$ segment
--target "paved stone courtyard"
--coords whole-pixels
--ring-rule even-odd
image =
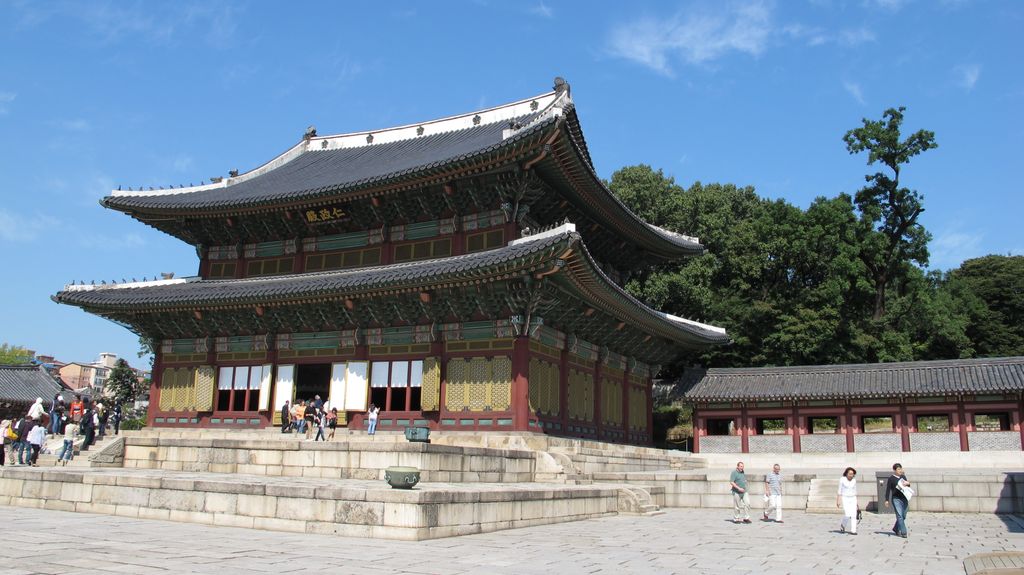
[[[0,507],[5,543],[0,550],[0,575],[29,574],[152,574],[205,573],[221,575],[295,572],[361,574],[452,574],[715,573],[886,574],[964,574],[963,560],[973,553],[1024,549],[1024,518],[1011,516],[913,513],[910,518],[911,539],[905,540],[889,535],[892,515],[866,514],[858,536],[838,534],[839,516],[787,511],[785,524],[734,525],[722,510],[672,509],[657,517],[623,516],[420,542],[386,541],[237,529],[22,508]]]

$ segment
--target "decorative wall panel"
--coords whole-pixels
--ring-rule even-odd
[[[453,411],[509,411],[511,403],[511,360],[506,356],[498,356],[490,358],[479,357],[471,358],[456,358],[449,361],[445,399],[446,409]]]

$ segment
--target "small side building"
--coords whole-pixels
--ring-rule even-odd
[[[708,369],[699,380],[679,383],[682,399],[694,407],[694,452],[712,453],[884,452],[1021,450],[1024,434],[1021,419],[1024,408],[1024,357],[868,364],[726,369]]]
[[[43,367],[34,365],[0,365],[0,419],[9,419],[24,416],[31,405],[39,397],[43,398],[45,406],[48,410],[52,398],[59,393],[68,400],[71,393],[51,376]]]

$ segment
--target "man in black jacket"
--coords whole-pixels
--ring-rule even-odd
[[[19,465],[31,464],[32,450],[28,437],[30,431],[37,425],[31,416],[26,416],[20,423],[16,430],[18,437],[16,443],[18,462]]]
[[[290,429],[291,419],[291,413],[290,402],[286,400],[284,404],[281,409],[280,416],[281,414],[281,434],[287,433]]]
[[[908,534],[905,522],[909,504],[909,499],[905,493],[910,487],[911,483],[906,477],[902,466],[899,462],[893,465],[893,474],[888,480],[886,485],[885,502],[886,507],[892,506],[896,517],[896,521],[892,529],[894,533],[903,538],[907,538]]]

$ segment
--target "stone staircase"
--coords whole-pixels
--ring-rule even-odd
[[[112,433],[107,433],[102,439],[97,437],[92,445],[83,451],[80,446],[85,440],[81,438],[74,443],[74,456],[66,467],[73,467],[86,468],[90,467],[89,455],[99,452],[116,438]],[[63,436],[48,436],[45,446],[51,453],[40,453],[37,464],[41,467],[51,467],[60,465],[57,458],[63,446]]]
[[[836,513],[836,495],[838,491],[839,483],[839,478],[815,478],[810,481],[810,487],[807,500],[806,511],[814,513]]]

